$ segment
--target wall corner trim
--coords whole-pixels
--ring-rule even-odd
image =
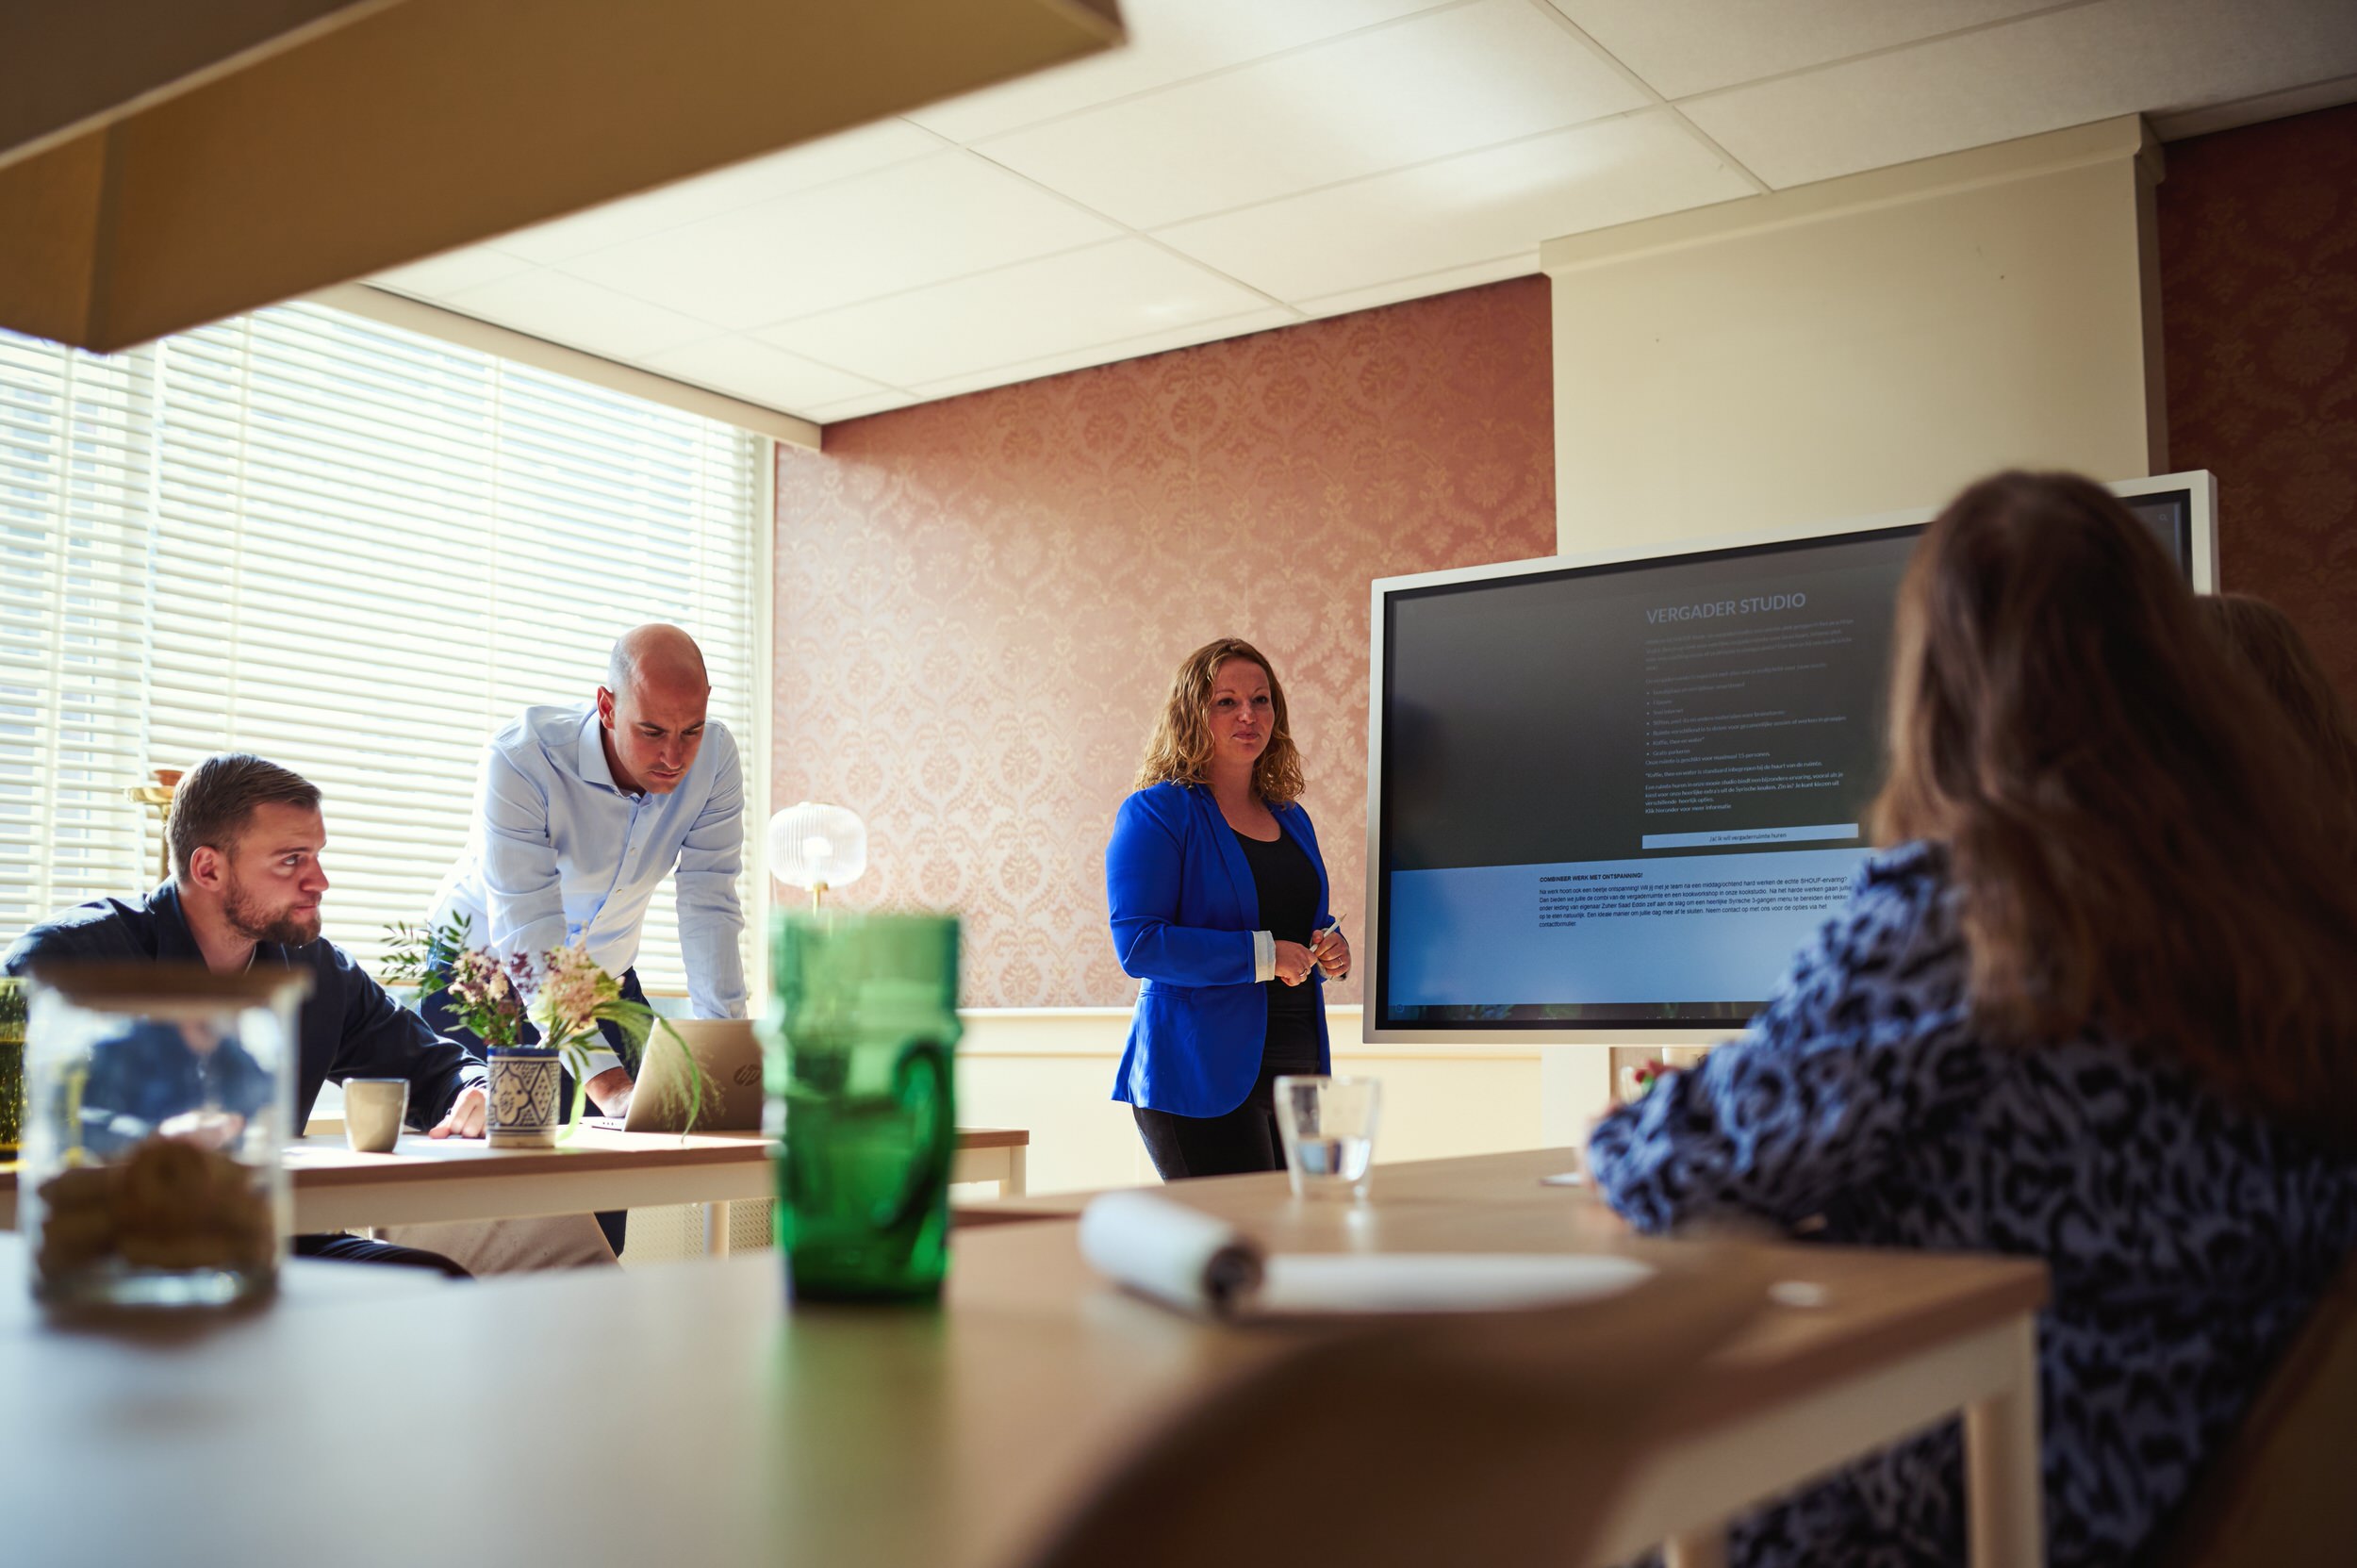
[[[2158,145],[2141,117],[2133,113],[2062,130],[1755,195],[1545,241],[1541,248],[1541,269],[1553,277],[1983,188],[2114,162],[2141,161],[2157,179]]]
[[[302,297],[314,303],[694,414],[813,451],[821,449],[821,426],[806,420],[406,297],[362,282],[322,289]]]

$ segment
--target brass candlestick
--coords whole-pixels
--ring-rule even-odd
[[[158,883],[170,878],[169,823],[172,804],[177,784],[131,786],[124,791],[126,797],[135,802],[147,806],[155,815],[158,833],[157,879]]]

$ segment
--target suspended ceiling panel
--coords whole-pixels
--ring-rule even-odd
[[[2131,112],[2190,132],[2357,98],[2357,0],[1124,0],[1129,47],[382,275],[380,287],[821,422],[1535,272],[1542,240]]]

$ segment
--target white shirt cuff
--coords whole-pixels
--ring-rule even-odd
[[[1275,941],[1272,932],[1262,930],[1252,933],[1254,949],[1255,983],[1265,982],[1276,978]]]

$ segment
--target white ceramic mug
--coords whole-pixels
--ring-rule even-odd
[[[395,1148],[407,1109],[410,1083],[404,1079],[349,1079],[344,1083],[344,1124],[349,1148],[361,1152],[389,1152]]]

